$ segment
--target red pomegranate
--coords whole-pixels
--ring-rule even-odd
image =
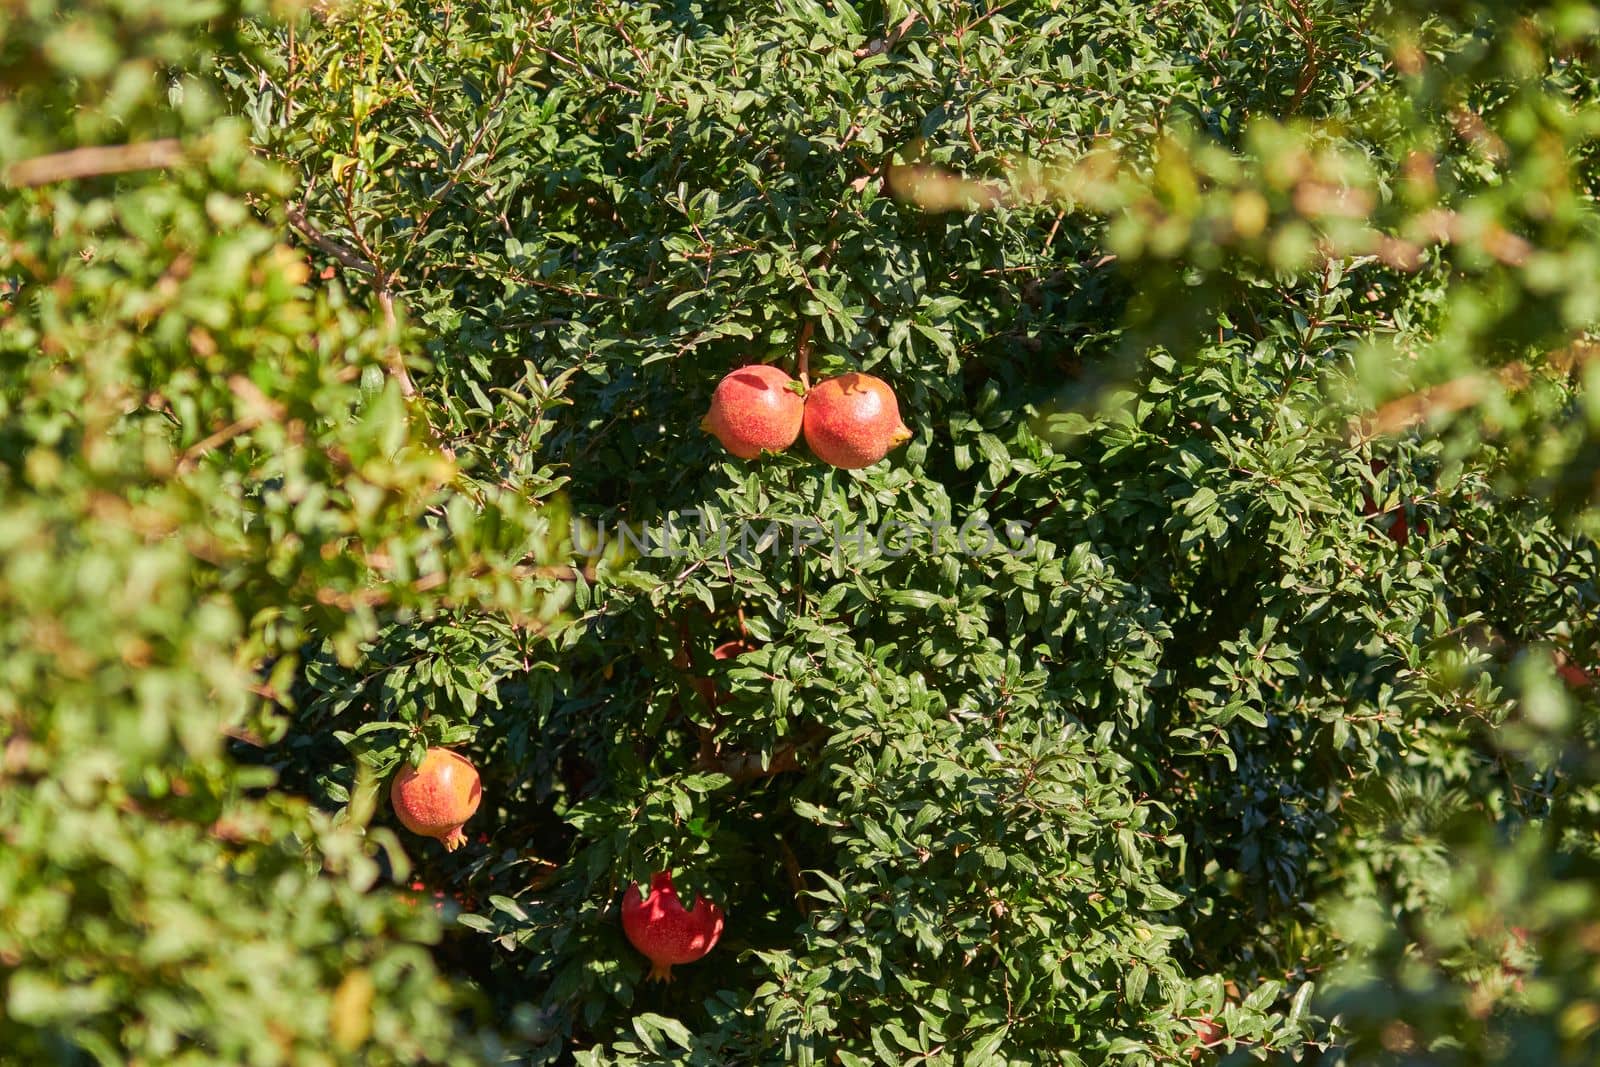
[[[737,657],[754,650],[754,646],[742,640],[731,640],[716,646],[712,653],[714,659],[719,661]],[[716,688],[710,678],[696,676],[690,679],[690,683],[706,702],[714,707],[722,702],[723,696]]]
[[[1570,687],[1580,689],[1587,687],[1600,679],[1600,672],[1589,671],[1563,656],[1557,656],[1557,674]]]
[[[1386,511],[1380,511],[1371,495],[1363,494],[1363,516],[1377,518],[1386,536],[1398,546],[1404,548],[1408,543],[1412,528],[1403,505]],[[1388,468],[1385,460],[1372,460],[1371,469],[1375,475],[1381,474]],[[1427,531],[1426,523],[1419,520],[1416,524],[1416,532],[1420,535],[1425,535]]]
[[[621,910],[624,931],[631,944],[652,961],[651,979],[671,981],[670,969],[673,965],[693,962],[705,956],[719,939],[724,923],[723,910],[702,896],[697,896],[693,907],[685,911],[674,889],[670,871],[661,871],[652,876],[649,897],[642,898],[637,886],[630,884],[623,898]]]
[[[1208,1014],[1190,1020],[1191,1026],[1200,1044],[1190,1049],[1189,1054],[1190,1061],[1197,1061],[1202,1054],[1202,1050],[1209,1047],[1219,1041],[1225,1035],[1222,1027]]]
[[[800,433],[805,402],[795,390],[796,382],[780,368],[756,363],[739,368],[724,376],[715,389],[709,411],[700,424],[702,429],[715,435],[729,452],[742,459],[754,459],[764,451],[783,451],[792,445]]]
[[[1388,526],[1384,530],[1385,535],[1398,546],[1404,548],[1409,542],[1410,524],[1402,506],[1390,512],[1378,513],[1375,506],[1369,500],[1363,514],[1378,518],[1381,526],[1386,521]],[[1418,532],[1425,532],[1424,524],[1418,523]]]
[[[873,465],[912,435],[901,419],[895,394],[886,383],[872,375],[852,372],[815,384],[805,398],[803,428],[807,443],[818,458],[836,468],[857,469]]]
[[[441,748],[430,748],[417,768],[406,763],[395,778],[391,788],[391,802],[397,816],[407,829],[420,835],[438,838],[451,852],[467,842],[461,826],[478,810],[481,799],[481,787],[478,773],[471,762],[452,750]]]

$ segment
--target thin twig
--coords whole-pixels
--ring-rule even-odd
[[[181,474],[191,471],[203,456],[231,440],[255,428],[268,419],[281,419],[284,413],[282,405],[268,397],[250,380],[241,375],[236,375],[228,381],[230,389],[239,399],[252,406],[251,410],[232,423],[216,431],[187,449],[179,459],[177,469]]]
[[[1289,106],[1289,112],[1293,114],[1298,112],[1304,99],[1314,83],[1319,72],[1319,54],[1314,37],[1314,25],[1309,14],[1300,0],[1286,0],[1289,6],[1298,18],[1298,25],[1290,23],[1304,42],[1306,53],[1306,59],[1301,71],[1294,95]]]
[[[802,323],[797,342],[797,374],[803,390],[808,391],[810,386],[809,377],[809,357],[810,343],[814,327],[814,322],[808,319]]]
[[[416,388],[405,366],[403,358],[394,342],[397,324],[397,317],[390,285],[393,279],[384,277],[379,268],[368,256],[325,234],[306,216],[302,205],[291,201],[285,208],[285,220],[318,248],[350,269],[373,276],[375,292],[390,340],[384,356],[385,367],[400,387],[403,396],[410,398],[416,395]]]
[[[375,291],[384,318],[385,328],[389,335],[389,340],[384,357],[386,367],[399,386],[404,397],[409,398],[416,396],[416,389],[405,366],[403,357],[396,343],[396,333],[397,321],[393,297],[386,282]]]
[[[289,202],[285,209],[286,219],[293,228],[301,233],[321,250],[348,268],[361,272],[376,275],[377,267],[350,247],[322,233],[307,217],[302,206],[295,202]]]
[[[1062,211],[1056,216],[1042,249],[1042,253],[1048,252],[1067,213],[1066,211]]]
[[[496,116],[506,102],[519,74],[524,55],[532,39],[531,32],[518,43],[503,71],[499,91],[484,115],[482,123],[461,157],[462,165],[453,172],[443,187],[430,197],[432,202],[412,227],[410,239],[400,257],[403,261],[426,234],[426,228],[432,216],[445,201],[463,178],[467,167],[476,155]],[[541,25],[548,25],[550,17],[547,13]],[[535,27],[531,19],[526,29],[530,31]]]

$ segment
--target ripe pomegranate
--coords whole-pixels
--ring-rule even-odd
[[[715,435],[729,452],[742,459],[754,459],[764,451],[782,451],[791,446],[799,436],[804,412],[804,400],[794,389],[796,383],[787,373],[771,365],[755,364],[738,368],[724,377],[715,388],[709,411],[700,424],[702,429]]]
[[[712,653],[714,659],[719,661],[737,657],[754,650],[754,646],[742,640],[730,640],[715,647]],[[710,678],[697,676],[690,679],[690,684],[712,708],[721,703],[723,696],[716,688]]]
[[[391,802],[398,819],[413,833],[438,838],[450,852],[467,842],[461,826],[478,810],[481,799],[480,777],[471,762],[452,750],[436,747],[428,750],[419,766],[404,765],[391,786]]]
[[[630,884],[623,898],[621,910],[624,931],[629,941],[653,963],[650,979],[671,981],[670,969],[673,965],[693,962],[705,956],[717,942],[723,929],[724,917],[722,909],[702,896],[697,896],[693,908],[685,911],[674,889],[670,871],[659,871],[652,876],[649,896],[642,899],[637,886]]]
[[[1380,528],[1385,520],[1389,523],[1383,533],[1398,546],[1403,548],[1409,543],[1410,525],[1402,507],[1392,512],[1378,513],[1375,506],[1369,500],[1363,514],[1376,517],[1380,520]],[[1424,524],[1418,523],[1418,532],[1425,532]]]
[[[1371,495],[1363,494],[1363,516],[1377,518],[1386,536],[1399,547],[1404,548],[1408,544],[1412,529],[1403,505],[1387,511],[1380,511]],[[1383,473],[1387,468],[1386,460],[1374,460],[1371,464],[1371,469],[1375,475]],[[1419,535],[1427,535],[1427,523],[1418,520],[1415,527],[1416,531]]]
[[[1191,1048],[1189,1052],[1190,1061],[1196,1061],[1200,1058],[1203,1048],[1207,1048],[1220,1040],[1225,1035],[1222,1027],[1209,1015],[1205,1015],[1190,1020],[1191,1026],[1201,1044]]]
[[[1600,679],[1600,672],[1587,670],[1564,656],[1557,656],[1557,674],[1570,688],[1581,689],[1587,687]]]
[[[807,443],[820,460],[838,468],[857,469],[874,464],[912,436],[901,419],[895,394],[886,383],[872,375],[851,372],[814,385],[805,398],[803,428]]]

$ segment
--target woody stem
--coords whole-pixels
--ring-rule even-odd
[[[797,342],[797,375],[803,389],[809,390],[809,356],[810,342],[815,324],[811,320],[807,320],[802,323]]]

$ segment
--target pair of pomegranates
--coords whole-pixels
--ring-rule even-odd
[[[715,435],[729,452],[742,459],[753,459],[765,451],[780,452],[791,446],[803,431],[807,444],[820,460],[840,469],[859,469],[875,463],[912,436],[900,417],[896,396],[885,382],[871,375],[853,372],[815,384],[802,396],[794,379],[776,366],[757,364],[738,368],[724,377],[716,389],[701,428]]]
[[[651,978],[670,981],[670,967],[700,959],[715,945],[723,929],[723,910],[700,895],[691,909],[685,909],[677,896],[669,870],[653,875],[648,898],[635,885],[630,885],[622,901],[622,923],[628,940],[652,961]],[[404,765],[390,787],[390,801],[399,820],[411,832],[437,839],[451,852],[467,842],[462,828],[481,804],[481,781],[475,766],[460,754],[445,748],[429,748],[419,766]],[[421,883],[413,883],[413,889],[422,889]]]

